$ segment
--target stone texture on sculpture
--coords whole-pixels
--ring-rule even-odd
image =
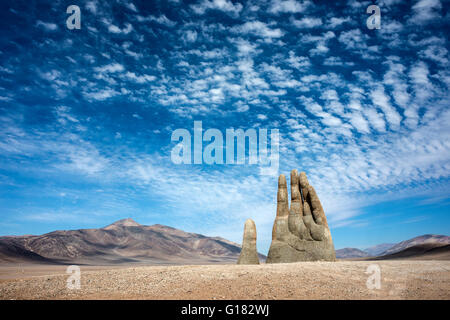
[[[290,182],[291,186],[291,205],[289,209],[287,183],[284,175],[280,175],[278,180],[277,211],[272,233],[272,242],[269,251],[266,263],[282,263],[304,261],[316,261],[320,260],[329,261],[336,261],[334,246],[331,235],[323,208],[314,188],[310,185],[304,172],[298,174],[297,170],[292,170]]]
[[[242,247],[240,255],[238,259],[237,264],[259,264],[259,260],[256,245],[256,227],[254,221],[251,219],[247,219],[244,226],[244,231]]]

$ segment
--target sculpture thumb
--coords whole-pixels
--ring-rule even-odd
[[[237,264],[259,264],[259,260],[256,245],[256,227],[254,221],[251,219],[247,219],[244,226],[244,231],[242,247],[240,255],[238,259]]]

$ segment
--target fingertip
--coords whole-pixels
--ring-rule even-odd
[[[256,240],[256,226],[253,220],[252,219],[248,219],[245,221],[244,230],[244,239],[251,240]]]
[[[294,170],[292,170],[290,174],[291,180],[291,185],[299,184],[298,183],[298,172],[295,168]]]
[[[300,172],[299,177],[300,185],[302,188],[306,188],[309,184],[307,177],[305,172]]]
[[[277,210],[277,216],[284,216],[288,214],[288,194],[286,180],[285,176],[282,174],[279,176],[278,183],[277,201],[280,206]]]
[[[287,184],[285,175],[284,174],[280,174],[278,181],[279,188],[280,187],[286,187],[287,189]]]
[[[290,180],[291,186],[291,199],[294,201],[301,202],[301,194],[299,188],[298,171],[294,169],[294,170],[291,171],[291,176]],[[293,204],[292,202],[291,207]]]
[[[248,218],[245,222],[245,227],[251,228],[256,226],[255,225],[255,224],[253,220],[249,218],[249,220]]]

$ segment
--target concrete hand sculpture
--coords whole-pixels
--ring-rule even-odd
[[[332,261],[336,260],[334,247],[331,235],[323,208],[314,188],[310,185],[304,172],[298,174],[298,170],[291,170],[291,205],[289,210],[288,193],[286,179],[284,175],[280,175],[278,181],[277,208],[276,218],[273,226],[272,235],[272,242],[268,253],[268,257],[266,263],[282,263],[304,261],[315,261],[319,260]]]
[[[259,260],[256,245],[256,227],[254,221],[251,219],[247,219],[244,226],[244,233],[242,247],[240,255],[237,264],[259,264]]]

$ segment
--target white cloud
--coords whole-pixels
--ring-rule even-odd
[[[322,25],[322,20],[321,18],[311,17],[305,17],[299,20],[293,19],[291,21],[292,23],[295,27],[303,29],[304,28],[314,28]]]
[[[289,58],[286,60],[289,65],[299,70],[301,70],[305,69],[311,65],[309,58],[304,56],[299,57],[295,55],[296,54],[292,51],[289,51]]]
[[[285,13],[300,13],[306,10],[309,5],[310,7],[311,3],[310,1],[283,0],[272,0],[269,8],[269,12],[274,14]]]
[[[342,17],[331,17],[328,22],[327,27],[328,28],[335,28],[351,21],[350,17],[340,18]]]
[[[357,131],[361,133],[370,133],[369,125],[367,121],[359,111],[355,111],[357,112],[353,112],[350,117],[350,122],[354,128],[356,128]]]
[[[87,98],[91,100],[97,100],[102,101],[110,98],[120,94],[120,93],[113,89],[107,88],[109,89],[98,90],[100,91],[85,92],[84,95]]]
[[[238,50],[240,56],[247,56],[256,54],[262,52],[262,51],[257,49],[258,45],[241,38],[237,38],[239,39],[230,39],[231,42],[235,44]]]
[[[96,67],[93,69],[97,72],[102,73],[113,73],[120,72],[124,71],[124,67],[122,64],[116,63],[111,63],[111,64],[100,67]]]
[[[188,52],[189,54],[193,54],[197,56],[202,57],[205,59],[222,59],[226,57],[227,55],[227,51],[226,49],[222,49],[214,48],[216,49],[208,50],[197,50],[199,49],[189,50]]]
[[[329,66],[354,66],[355,64],[356,63],[350,62],[345,62],[339,57],[329,56],[324,60],[323,64]]]
[[[128,9],[134,12],[138,12],[137,8],[136,7],[134,4],[135,3],[129,2],[128,1],[125,5]]]
[[[405,109],[408,107],[409,98],[408,88],[405,77],[406,68],[398,61],[401,60],[397,57],[392,57],[386,62],[390,68],[385,74],[383,80],[384,84],[392,86],[394,90],[392,94],[397,105]]]
[[[129,79],[137,83],[142,84],[148,82],[154,81],[157,78],[154,76],[145,74],[143,75],[137,75],[133,72],[127,72],[124,76]]]
[[[396,21],[392,20],[387,20],[389,21],[383,21],[382,28],[379,30],[382,34],[389,35],[393,33],[398,33],[404,30],[404,26],[400,23]]]
[[[382,110],[389,125],[392,130],[398,130],[400,126],[401,117],[394,107],[390,104],[389,97],[385,93],[384,88],[379,84],[375,89],[371,91],[372,102]]]
[[[265,22],[257,21],[249,21],[237,27],[231,28],[232,32],[237,33],[251,34],[265,38],[271,39],[274,38],[278,38],[283,37],[284,33],[280,28],[271,29]]]
[[[98,13],[97,12],[97,1],[88,1],[85,6],[87,10],[94,14]]]
[[[339,100],[338,95],[336,91],[337,90],[332,89],[328,89],[323,91],[320,98],[324,100]]]
[[[368,38],[368,36],[360,31],[360,29],[354,29],[347,31],[343,31],[338,38],[339,41],[345,45],[347,49],[367,49],[367,45],[366,42]]]
[[[133,26],[129,23],[126,23],[124,28],[122,29],[121,29],[115,25],[111,24],[109,24],[108,29],[109,32],[116,34],[128,34],[133,30]]]
[[[61,77],[61,73],[57,70],[48,70],[50,71],[43,72],[39,72],[40,77],[48,81],[54,81],[57,79]]]
[[[336,127],[342,125],[342,121],[338,118],[328,113],[323,110],[322,106],[316,103],[311,103],[307,102],[309,103],[305,103],[305,107],[307,111],[308,111],[314,115],[321,118],[321,122],[326,126]]]
[[[333,31],[328,31],[323,33],[319,36],[314,36],[310,34],[304,35],[301,38],[301,42],[304,43],[314,43],[315,47],[309,51],[310,55],[314,56],[315,55],[322,55],[326,54],[329,50],[327,46],[327,42],[332,39],[336,37]]]
[[[263,114],[258,114],[257,117],[258,120],[266,120],[267,118],[267,116]]]
[[[324,54],[328,53],[329,49],[326,45],[325,43],[317,43],[315,48],[311,49],[309,52],[311,56],[322,55],[326,55]]]
[[[428,98],[432,96],[434,89],[432,84],[429,79],[429,69],[426,63],[422,61],[418,61],[415,65],[412,66],[409,73],[409,77],[414,86],[415,95],[417,99],[422,102]]]
[[[157,17],[152,15],[150,15],[146,17],[141,16],[137,16],[137,21],[140,22],[146,22],[151,21],[164,25],[168,27],[173,27],[178,23],[176,22],[171,20],[165,15],[163,14]]]
[[[441,65],[446,66],[447,66],[449,62],[448,57],[448,50],[443,46],[442,46],[433,45],[429,46],[425,49],[419,52],[419,54],[421,57],[429,59]]]
[[[192,10],[197,14],[203,15],[207,10],[218,10],[236,15],[238,15],[241,10],[242,10],[243,6],[238,2],[237,1],[234,5],[230,0],[202,0],[197,4],[191,5]]]
[[[182,34],[183,39],[187,42],[195,42],[197,39],[198,34],[197,33],[195,30],[186,30],[184,31],[183,32],[183,36]]]
[[[423,24],[430,23],[437,20],[441,18],[440,13],[442,6],[441,2],[438,0],[419,0],[412,6],[413,14],[408,21],[413,24]]]
[[[58,27],[55,23],[44,22],[40,20],[39,19],[36,23],[36,27],[37,26],[45,30],[46,31],[55,31],[59,28]]]
[[[363,107],[363,112],[372,128],[379,132],[384,132],[386,131],[386,127],[385,122],[382,115],[372,108],[366,107],[364,109]]]
[[[55,108],[55,111],[57,116],[57,120],[60,124],[64,125],[68,123],[69,122],[75,123],[79,123],[79,120],[74,117],[70,112],[70,108],[66,106],[59,106]]]

